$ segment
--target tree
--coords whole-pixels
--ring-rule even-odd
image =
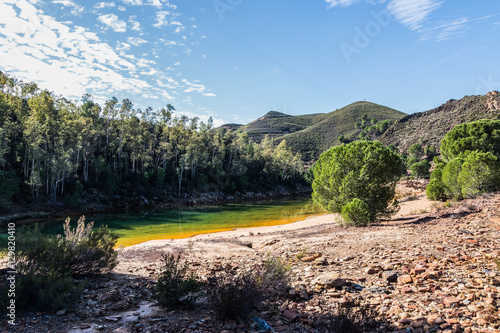
[[[500,157],[500,120],[481,120],[473,122],[456,125],[442,140],[440,150],[444,160],[447,162],[458,156],[466,151],[477,151],[490,152],[495,156]]]
[[[442,181],[445,188],[446,195],[451,198],[459,200],[462,198],[461,186],[458,182],[458,177],[462,169],[462,166],[464,162],[463,158],[459,157],[453,159],[443,168],[442,175]]]
[[[461,188],[461,192],[464,197],[474,197],[481,193],[488,192],[495,190],[500,186],[500,166],[497,157],[490,152],[483,152],[475,151],[468,154],[463,163],[457,181]]]
[[[409,156],[418,160],[420,160],[423,155],[424,152],[421,145],[418,143],[416,143],[412,145],[409,150]]]
[[[397,202],[393,200],[395,193],[395,187],[402,174],[404,167],[402,159],[379,142],[363,141],[357,141],[346,145],[334,147],[323,153],[314,168],[313,199],[325,209],[332,212],[341,213],[343,207],[356,198],[364,202],[368,207],[370,221],[374,221],[376,218],[390,216],[397,210],[398,206]]]
[[[413,176],[417,178],[425,178],[429,176],[430,174],[429,170],[431,166],[428,160],[424,159],[424,160],[415,163],[411,165],[410,169]]]
[[[437,152],[435,146],[427,146],[424,150],[424,154],[426,155],[428,159],[430,159],[434,158],[437,154]]]

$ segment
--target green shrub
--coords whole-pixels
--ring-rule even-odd
[[[116,243],[117,237],[111,234],[106,227],[93,231],[93,222],[85,226],[85,218],[81,217],[75,230],[71,229],[68,218],[64,226],[65,235],[50,235],[42,234],[37,225],[23,228],[19,233],[16,241],[18,278],[16,284],[16,303],[20,310],[44,311],[70,307],[79,297],[84,288],[84,283],[75,284],[71,276],[94,274],[106,272],[115,267],[117,263],[117,253],[113,248]]]
[[[234,276],[224,273],[217,277],[217,280],[215,285],[209,292],[210,297],[216,317],[222,320],[229,319],[235,319],[249,312],[256,304],[260,297],[260,293],[254,278],[248,273],[243,273],[242,275]]]
[[[432,179],[429,183],[426,188],[426,194],[428,199],[432,200],[436,200],[445,201],[447,197],[446,198],[446,194],[445,189],[442,183],[436,179]]]
[[[397,202],[393,201],[395,194],[395,187],[403,172],[404,165],[400,157],[384,146],[380,142],[362,141],[357,141],[348,144],[334,147],[323,153],[314,168],[313,197],[314,201],[330,212],[341,213],[343,207],[356,198],[362,201],[367,205],[369,213],[369,222],[377,218],[390,216],[396,212],[399,207]]]
[[[64,227],[65,236],[65,240],[73,253],[73,258],[71,264],[74,270],[74,274],[81,275],[101,274],[111,271],[117,264],[117,252],[114,250],[118,237],[117,235],[111,233],[107,226],[101,226],[98,230],[93,230],[93,221],[85,226],[85,217],[83,216],[78,220],[76,229],[72,230],[69,225],[70,219],[66,219]]]
[[[162,270],[158,279],[155,291],[155,296],[158,301],[158,303],[168,309],[174,309],[184,307],[189,307],[193,306],[196,299],[196,295],[193,292],[199,288],[199,283],[193,272],[189,272],[189,266],[185,262],[183,266],[180,263],[180,253],[176,256],[173,254],[164,254],[162,258],[163,264]]]
[[[481,120],[462,124],[456,126],[446,134],[441,143],[440,151],[445,161],[450,161],[466,151],[477,151],[490,152],[495,156],[500,157],[500,120]]]
[[[362,226],[366,226],[370,221],[370,211],[368,205],[364,201],[354,198],[351,202],[346,205],[342,207],[341,215],[345,224],[347,225]]]
[[[76,283],[70,276],[60,276],[58,272],[49,272],[43,275],[31,271],[17,275],[16,290],[16,306],[19,310],[36,311],[50,311],[73,307],[83,291],[86,283]]]
[[[422,157],[424,153],[424,151],[422,147],[419,143],[414,143],[409,149],[409,154],[410,158],[414,158],[418,160],[420,160]]]
[[[430,165],[429,161],[425,159],[421,161],[413,164],[410,168],[412,175],[413,176],[417,178],[425,178],[429,176],[430,174],[429,170],[430,170],[431,165]]]
[[[416,158],[411,157],[406,160],[406,165],[407,169],[410,169],[412,165],[420,161]]]
[[[458,157],[453,159],[443,168],[442,175],[442,183],[444,184],[446,195],[450,198],[458,200],[462,199],[462,193],[460,184],[458,182],[458,177],[462,169],[462,166],[464,162],[463,158]]]
[[[463,155],[466,155],[462,168],[457,180],[459,185],[461,186],[461,192],[464,197],[474,197],[482,193],[493,191],[500,187],[500,163],[498,162],[498,158],[489,152],[483,152],[475,151]]]

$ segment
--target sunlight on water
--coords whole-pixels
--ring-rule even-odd
[[[243,205],[237,204],[215,207],[172,209],[153,210],[144,212],[134,212],[119,214],[110,214],[88,215],[86,221],[95,221],[95,228],[105,224],[114,232],[119,235],[118,245],[129,246],[150,240],[162,239],[186,238],[199,234],[230,230],[236,228],[243,228],[286,224],[302,220],[310,216],[322,214],[325,212],[309,200],[292,200],[290,201],[276,201]],[[42,231],[53,234],[62,232],[62,220],[39,223]],[[73,218],[72,225],[76,224],[77,219]]]

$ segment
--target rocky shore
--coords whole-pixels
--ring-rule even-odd
[[[4,326],[4,332],[217,332],[231,333],[260,331],[257,324],[248,318],[254,317],[262,319],[277,332],[322,332],[320,318],[326,318],[343,304],[364,304],[378,324],[373,332],[500,332],[500,269],[494,261],[500,257],[500,194],[492,194],[449,205],[435,205],[433,211],[403,217],[364,228],[340,228],[334,222],[335,215],[328,215],[312,218],[294,225],[246,229],[179,240],[152,241],[119,250],[120,263],[113,273],[92,280],[75,310],[63,310],[56,314],[31,314],[18,320],[18,326],[14,329]],[[249,316],[233,321],[222,322],[215,319],[206,297],[201,297],[194,311],[186,310],[166,311],[156,306],[151,291],[160,270],[160,257],[165,252],[181,252],[184,259],[201,280],[209,282],[211,276],[222,270],[234,274],[257,269],[269,254],[281,258],[291,265],[291,284],[287,292],[272,300],[262,300]]]

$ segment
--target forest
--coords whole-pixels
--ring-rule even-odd
[[[212,191],[230,194],[239,191],[265,191],[277,184],[291,185],[302,181],[305,169],[300,155],[294,154],[285,141],[274,143],[269,137],[258,143],[252,142],[246,133],[238,133],[222,128],[214,128],[212,118],[205,123],[197,119],[174,115],[175,109],[170,103],[160,110],[135,108],[129,99],[118,100],[112,97],[100,106],[86,93],[78,103],[38,87],[36,83],[26,83],[0,71],[0,210],[6,210],[14,204],[30,204],[36,202],[61,202],[70,207],[76,208],[80,206],[82,196],[89,193],[102,193],[100,201],[107,201],[110,196],[126,193],[130,196],[156,196],[164,198],[183,198],[191,194]]]

